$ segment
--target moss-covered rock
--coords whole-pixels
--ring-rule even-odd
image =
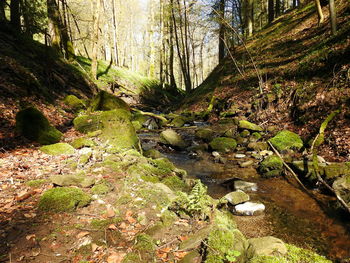
[[[137,131],[143,128],[144,125],[150,117],[149,117],[138,112],[137,112],[133,114],[132,119],[132,123],[135,128],[136,131],[137,129]]]
[[[71,145],[76,149],[80,149],[84,147],[91,147],[95,146],[95,142],[89,139],[83,137],[75,139],[72,143],[71,141]]]
[[[275,155],[271,155],[266,158],[260,163],[259,170],[262,174],[263,176],[267,178],[271,177],[275,177],[279,176],[282,172],[283,168],[283,163],[282,159]]]
[[[27,186],[35,188],[39,187],[44,184],[48,182],[48,180],[44,179],[38,179],[36,180],[31,180],[27,182],[26,181],[26,185],[29,185]]]
[[[49,155],[69,155],[74,154],[75,150],[72,146],[66,143],[55,143],[57,144],[47,145],[40,147],[40,150],[45,153]]]
[[[62,212],[69,212],[74,210],[79,207],[83,207],[89,204],[91,200],[91,197],[80,189],[75,188],[63,187],[56,188],[50,189],[45,192],[40,199],[39,204],[39,209],[43,211]]]
[[[87,188],[85,187],[90,187],[95,183],[95,179],[82,174],[71,174],[69,175],[55,175],[50,177],[51,182],[56,185],[61,186],[77,186]]]
[[[145,153],[143,153],[145,157],[155,159],[161,158],[162,156],[162,155],[158,150],[154,149],[150,149],[146,151],[143,152]]]
[[[81,132],[86,133],[102,130],[99,136],[102,140],[108,141],[109,146],[117,151],[124,149],[134,148],[138,148],[138,139],[134,128],[130,120],[131,114],[125,110],[120,109],[114,110],[101,112],[97,112],[89,115],[85,115],[75,118],[73,122],[76,129]]]
[[[249,195],[244,192],[240,190],[238,190],[227,194],[222,198],[225,200],[227,200],[230,204],[235,205],[245,202],[249,201],[250,199]]]
[[[203,241],[207,239],[213,228],[213,225],[209,225],[209,226],[203,228],[198,231],[190,236],[189,237],[189,238],[181,243],[179,247],[181,251],[182,250],[189,250],[194,249],[200,246]]]
[[[180,179],[177,175],[172,175],[174,176],[169,176],[163,179],[161,182],[166,185],[171,189],[174,191],[184,191],[188,189],[188,187],[184,181]]]
[[[265,142],[250,142],[247,147],[248,149],[260,152],[261,151],[267,150],[269,149],[269,145]]]
[[[118,109],[122,109],[127,111],[131,110],[130,109],[127,103],[121,99],[105,91],[100,91],[92,100],[89,106],[89,110],[92,111],[108,111]]]
[[[176,127],[178,128],[183,127],[186,122],[187,121],[185,117],[181,116],[176,116],[170,123],[171,126]]]
[[[175,131],[171,129],[167,129],[163,131],[162,131],[160,135],[160,140],[162,143],[170,145],[174,147],[180,148],[184,148],[187,146],[186,142],[182,139],[181,135],[180,135]]]
[[[63,102],[64,102],[67,107],[72,110],[76,112],[77,112],[86,108],[86,106],[83,100],[80,99],[74,95],[69,95],[65,97]]]
[[[195,133],[196,138],[202,139],[203,140],[207,142],[210,142],[213,138],[215,134],[214,131],[208,128],[202,128],[198,129]]]
[[[270,139],[269,141],[277,150],[281,151],[285,151],[290,149],[293,150],[300,150],[303,146],[303,142],[299,136],[299,135],[293,132],[286,130],[279,132],[276,136]]]
[[[112,184],[105,180],[102,180],[96,184],[91,188],[91,192],[92,194],[103,195],[108,193],[113,190],[113,186]]]
[[[250,142],[256,142],[262,138],[262,137],[261,133],[255,132],[253,133],[252,133],[249,139]]]
[[[56,127],[51,126],[47,118],[37,109],[33,107],[28,107],[18,112],[16,116],[16,130],[22,135],[28,139],[38,142],[44,145],[51,144],[59,142],[63,134],[55,128]]]
[[[350,205],[350,175],[346,175],[336,179],[333,184],[333,188],[338,195],[342,197],[345,202],[349,205]]]
[[[246,120],[240,120],[238,124],[239,128],[242,129],[246,129],[252,131],[256,131],[258,132],[263,131],[263,128],[257,125]]]
[[[324,168],[324,172],[327,179],[332,179],[341,176],[350,176],[350,162],[346,162],[342,163],[331,163],[325,166]]]
[[[232,151],[237,147],[237,143],[235,139],[231,138],[222,137],[218,137],[214,139],[209,143],[209,144],[212,150],[218,151],[221,152],[227,152]]]
[[[273,256],[274,255],[286,255],[287,253],[287,248],[284,242],[281,240],[277,238],[270,236],[265,236],[267,237],[253,238],[249,239],[249,242],[253,249],[255,255]]]
[[[155,250],[156,248],[155,243],[151,236],[150,236],[146,234],[142,233],[140,234],[135,237],[136,243],[133,248],[133,249],[137,251],[139,255],[140,258],[140,255],[143,261],[144,262],[152,262],[155,257]]]

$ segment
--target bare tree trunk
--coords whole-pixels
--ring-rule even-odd
[[[170,19],[169,22],[169,71],[170,83],[171,87],[175,88],[176,86],[176,82],[174,72],[174,25],[172,19]],[[170,7],[172,10],[173,6],[173,5],[172,2]]]
[[[248,37],[252,36],[253,34],[253,4],[253,0],[246,0],[246,17],[247,29],[247,33]]]
[[[5,4],[6,6],[5,0],[1,0],[0,3],[0,22],[6,21],[5,10]]]
[[[281,13],[281,7],[280,0],[276,0],[276,6],[275,8],[276,10],[275,9],[276,17],[279,17]]]
[[[219,31],[219,55],[218,53],[219,58],[219,62],[220,62],[224,59],[225,53],[225,43],[224,45],[225,37],[225,0],[220,0],[219,5],[219,22],[220,26]]]
[[[51,40],[51,45],[56,51],[60,52],[61,50],[61,44],[60,23],[60,19],[59,8],[57,3],[56,0],[47,0],[47,4],[48,22],[48,27],[49,33]]]
[[[115,0],[112,0],[113,24],[113,45],[114,61],[117,66],[120,66],[118,52],[117,34],[117,30],[116,13],[116,5]]]
[[[268,20],[269,24],[272,23],[275,17],[274,16],[274,0],[268,0]]]
[[[15,30],[16,32],[20,32],[21,28],[20,17],[20,1],[18,0],[11,0],[10,5],[10,23]]]
[[[97,62],[98,56],[98,51],[99,33],[99,29],[100,11],[100,7],[101,3],[100,0],[97,0],[95,4],[93,0],[92,4],[92,11],[94,12],[93,21],[93,26],[92,45],[92,54],[91,71],[92,77],[97,80],[97,74],[98,60]]]
[[[329,7],[330,17],[331,29],[332,35],[336,35],[337,30],[336,15],[335,1],[333,0],[329,0]]]
[[[314,0],[317,11],[318,17],[318,24],[321,25],[324,21],[324,17],[322,9],[320,2],[320,0]]]

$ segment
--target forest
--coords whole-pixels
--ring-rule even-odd
[[[115,263],[332,263],[348,263],[350,257],[350,0],[17,0],[0,0],[0,262]]]

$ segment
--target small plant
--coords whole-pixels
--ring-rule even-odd
[[[230,252],[229,250],[225,256],[226,260],[230,262],[236,262],[237,258],[238,257],[242,254],[238,251],[234,250],[230,250]]]

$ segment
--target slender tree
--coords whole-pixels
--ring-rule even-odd
[[[324,21],[324,17],[321,4],[320,1],[321,0],[314,0],[318,16],[318,24],[321,25]]]
[[[20,13],[20,0],[11,0],[10,5],[10,23],[14,29],[15,31],[20,32],[21,28]]]
[[[91,38],[92,44],[92,53],[91,70],[91,74],[94,79],[97,79],[97,74],[98,60],[97,62],[98,56],[98,51],[99,33],[99,29],[100,11],[101,1],[99,0],[93,0],[91,4],[93,15],[93,27],[92,40]]]
[[[52,46],[57,52],[61,51],[61,38],[60,27],[61,19],[57,2],[54,0],[47,0],[47,4],[48,24],[48,32],[50,36],[51,47]]]
[[[253,9],[253,0],[246,0],[246,10],[245,8],[246,14],[245,13],[246,20],[247,34],[249,37],[253,35],[253,20],[254,16]]]
[[[2,22],[6,20],[5,12],[5,8],[6,2],[5,0],[1,0],[0,3],[0,22]]]
[[[268,0],[268,20],[269,24],[272,23],[275,17],[274,4],[274,0]]]
[[[220,0],[219,3],[218,17],[219,21],[219,54],[218,52],[219,57],[219,61],[220,63],[223,59],[225,55],[225,0]]]
[[[332,35],[335,35],[337,31],[336,17],[336,13],[335,2],[334,0],[329,0],[329,5],[330,19],[331,29]]]

